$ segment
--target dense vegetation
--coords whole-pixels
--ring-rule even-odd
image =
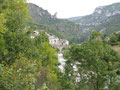
[[[45,36],[45,32],[41,31],[37,37],[33,39],[30,38],[32,29],[35,30],[31,27],[28,28],[28,24],[27,23],[29,19],[28,13],[29,11],[27,7],[28,5],[25,0],[0,0],[0,90],[32,90],[45,89],[49,88],[50,90],[54,90],[57,88],[59,89],[61,86],[59,82],[58,83],[59,79],[60,71],[58,67],[59,62],[58,62],[57,58],[57,54],[56,50],[52,48],[48,41],[48,39],[46,35]]]
[[[117,52],[116,52],[112,49],[111,45],[119,45],[120,39],[120,35],[118,34],[114,34],[110,36],[110,41],[106,40],[106,36],[101,34],[97,32],[93,32],[88,41],[85,42],[80,45],[73,44],[73,45],[69,47],[64,49],[64,55],[67,61],[66,62],[63,72],[58,68],[59,63],[58,60],[57,54],[57,50],[51,47],[49,43],[48,38],[45,33],[45,31],[58,35],[60,37],[65,37],[59,34],[62,34],[49,26],[32,22],[32,23],[28,22],[31,17],[29,17],[28,3],[26,3],[26,0],[0,0],[0,90],[103,90],[108,87],[108,90],[117,90],[120,88],[120,84],[118,81],[119,79],[116,72],[120,72],[120,57]],[[77,31],[72,30],[74,28],[79,28],[79,25],[72,25],[74,24],[65,20],[59,20],[58,22],[60,26],[62,29],[66,28],[67,24],[71,29],[71,34],[66,32],[62,32],[66,35],[69,36],[73,35],[72,37],[73,41],[78,40],[76,41],[80,40],[77,38],[73,38],[76,35]],[[40,30],[38,36],[37,34],[34,39],[30,37],[34,34],[32,32],[37,29]],[[64,21],[65,23],[62,22]]]
[[[117,52],[115,52],[105,39],[102,39],[103,36],[99,33],[95,32],[93,32],[88,42],[84,42],[84,43],[80,45],[76,45],[74,44],[69,48],[64,51],[64,55],[67,60],[66,63],[65,69],[65,73],[64,78],[65,76],[66,80],[64,83],[64,87],[65,89],[69,88],[71,90],[105,90],[105,88],[108,90],[119,90],[120,86],[119,79],[116,72],[120,70],[120,57]]]
[[[110,37],[109,44],[113,46],[119,45],[120,47],[120,32],[117,32],[110,35]]]

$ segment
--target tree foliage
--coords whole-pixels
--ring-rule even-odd
[[[39,31],[39,35],[35,36],[35,37],[33,40],[31,37],[33,34],[34,29],[30,29],[32,28],[26,24],[29,22],[27,22],[29,18],[28,14],[29,12],[28,7],[28,3],[25,1],[27,0],[2,0],[4,1],[0,1],[0,89],[5,90],[17,90],[15,89],[24,90],[35,90],[40,89],[46,90],[47,88],[53,90],[61,87],[59,82],[59,78],[58,76],[60,72],[58,65],[59,63],[57,58],[57,54],[56,50],[52,48],[48,41],[48,37],[46,36],[45,32],[41,31]]]
[[[92,90],[90,89],[97,90],[103,90],[107,86],[108,89],[113,90],[114,90],[115,87],[113,86],[117,84],[117,73],[116,75],[117,70],[119,70],[120,61],[120,57],[117,52],[114,51],[109,45],[105,43],[101,40],[91,40],[87,42],[86,42],[81,45],[72,45],[68,50],[64,52],[65,58],[67,59],[65,69],[65,73],[67,77],[68,81],[66,82],[70,83],[71,79],[72,80],[72,84],[76,87],[73,88],[76,90],[85,89]],[[116,87],[119,88],[119,87],[120,86]],[[71,84],[67,84],[69,85]],[[73,90],[72,88],[71,90]],[[112,88],[114,89],[111,89]]]

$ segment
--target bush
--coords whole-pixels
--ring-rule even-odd
[[[3,90],[3,88],[9,90],[18,90],[16,89],[25,90],[34,90],[36,81],[37,81],[36,78],[37,75],[39,75],[41,74],[37,72],[36,64],[32,61],[28,60],[22,55],[20,55],[20,59],[18,60],[16,60],[16,61],[13,65],[9,66],[5,66],[1,64],[0,67],[1,71],[0,69],[1,72],[0,73],[1,78],[0,79],[0,86]]]

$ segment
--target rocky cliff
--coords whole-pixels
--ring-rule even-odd
[[[120,3],[114,3],[116,4],[112,4],[110,5],[97,7],[93,13],[89,15],[80,17],[69,18],[68,20],[72,21],[78,24],[80,24],[83,30],[88,30],[96,26],[106,22],[110,20],[110,18],[114,17],[114,16],[119,14],[120,16]]]
[[[39,25],[42,24],[43,24],[50,27],[54,29],[54,31],[60,33],[58,34],[62,34],[63,38],[64,38],[70,41],[77,42],[78,39],[74,38],[76,37],[80,37],[80,35],[81,35],[83,31],[81,29],[80,25],[76,24],[73,22],[63,19],[58,19],[56,15],[58,14],[56,13],[53,15],[52,15],[46,10],[45,10],[38,6],[34,4],[31,4],[31,2],[29,8],[30,12],[30,16],[32,17],[30,21],[31,23],[35,23]]]

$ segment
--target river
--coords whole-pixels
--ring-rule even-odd
[[[62,72],[64,69],[65,61],[67,61],[63,58],[63,54],[61,53],[58,54],[58,59],[61,65],[59,67],[61,70]]]

